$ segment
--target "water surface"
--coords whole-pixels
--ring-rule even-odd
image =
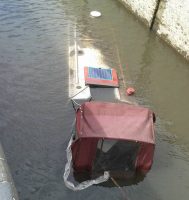
[[[136,185],[123,187],[127,192],[127,198],[134,200],[142,199],[167,200],[188,199],[189,193],[189,139],[188,135],[189,129],[188,117],[189,113],[189,68],[188,64],[184,59],[152,33],[117,1],[113,0],[80,0],[76,1],[72,0],[20,0],[0,0],[0,131],[0,138],[3,145],[20,198],[25,200],[42,199],[48,200],[71,199],[126,199],[117,187],[110,188],[95,186],[77,193],[68,190],[64,185],[62,177],[66,160],[65,151],[69,136],[69,132],[74,114],[68,98],[68,47],[70,36],[70,27],[76,26],[80,38],[90,38],[100,41],[92,44],[101,50],[106,60],[112,67],[119,64],[117,54],[111,55],[118,49],[127,85],[135,86],[136,92],[135,97],[138,103],[153,109],[157,116],[156,131],[156,149],[153,167],[144,180]],[[90,10],[98,10],[102,12],[102,17],[97,19],[89,18]]]

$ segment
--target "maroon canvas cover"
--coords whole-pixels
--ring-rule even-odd
[[[91,171],[93,162],[95,157],[98,139],[102,138],[106,139],[127,140],[137,142],[141,144],[136,160],[135,165],[136,170],[141,171],[145,173],[150,169],[152,165],[154,152],[155,142],[154,132],[153,117],[153,112],[147,108],[121,103],[94,102],[87,102],[82,104],[80,110],[79,108],[76,114],[76,126],[78,139],[72,144],[73,166],[75,171],[81,171],[86,170]]]
[[[76,123],[77,129],[77,133],[79,138],[97,138],[118,139],[127,140],[155,144],[154,130],[153,119],[153,112],[147,108],[139,106],[131,105],[125,103],[93,102],[87,102],[83,104],[77,113],[77,125]]]
[[[96,152],[96,148],[98,140],[99,139],[91,138],[87,138],[83,139],[80,139],[75,141],[72,145],[72,149],[73,163],[74,171],[79,172],[87,171],[91,172],[92,168],[92,165],[95,158]]]
[[[150,170],[153,162],[153,160],[155,145],[153,144],[145,143],[141,143],[139,151],[136,159],[135,166],[136,170],[141,172],[145,174],[146,173]]]

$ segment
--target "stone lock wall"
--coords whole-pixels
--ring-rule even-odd
[[[157,34],[167,42],[173,47],[188,60],[189,60],[189,0],[119,0],[120,1],[143,21],[144,21],[146,25],[150,27],[151,25],[155,10],[157,6],[158,1],[159,1],[159,6],[156,15],[154,23],[153,30],[157,32]]]

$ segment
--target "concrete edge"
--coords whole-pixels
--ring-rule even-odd
[[[1,143],[0,145],[0,200],[18,200],[18,196],[13,180],[11,175],[10,172],[5,156]]]
[[[148,28],[150,26],[151,22],[147,22],[149,21],[140,15],[139,14],[139,13],[134,11],[130,6],[131,5],[128,5],[125,1],[121,0],[116,0],[119,2],[127,9],[128,9],[130,13],[134,14],[139,20],[140,18],[140,22],[141,20]]]
[[[187,56],[187,52],[183,50],[179,47],[173,44],[173,42],[169,39],[167,35],[160,33],[158,33],[158,22],[159,18],[155,19],[155,28],[154,26],[153,30],[160,39],[161,39],[169,46],[173,49],[182,57],[188,62],[189,62],[189,56]],[[149,29],[150,27],[151,21],[151,19],[149,23],[148,20],[143,17],[133,10],[131,6],[126,3],[125,1],[121,0],[116,0],[119,2],[127,9],[139,19],[141,19],[139,20],[145,24]]]

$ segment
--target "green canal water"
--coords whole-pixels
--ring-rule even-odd
[[[189,195],[189,116],[189,65],[183,58],[151,32],[136,18],[118,1],[114,0],[25,0],[0,0],[0,140],[3,146],[19,196],[21,200],[40,200],[85,199],[92,200],[96,199],[165,200],[176,200],[180,199],[187,200]],[[126,192],[122,194],[119,188],[111,187],[94,186],[79,192],[73,192],[65,187],[62,177],[66,161],[65,150],[69,137],[71,125],[74,117],[74,113],[68,99],[68,49],[70,37],[70,31],[75,25],[80,38],[95,39],[90,42],[100,50],[111,67],[117,66],[121,62],[124,72],[126,84],[136,89],[135,99],[140,104],[151,108],[156,114],[157,119],[156,126],[156,148],[153,167],[142,182],[121,188]],[[99,19],[91,18],[89,12],[93,10],[98,10],[103,14]],[[118,62],[118,55],[111,53],[119,50],[120,61]]]

